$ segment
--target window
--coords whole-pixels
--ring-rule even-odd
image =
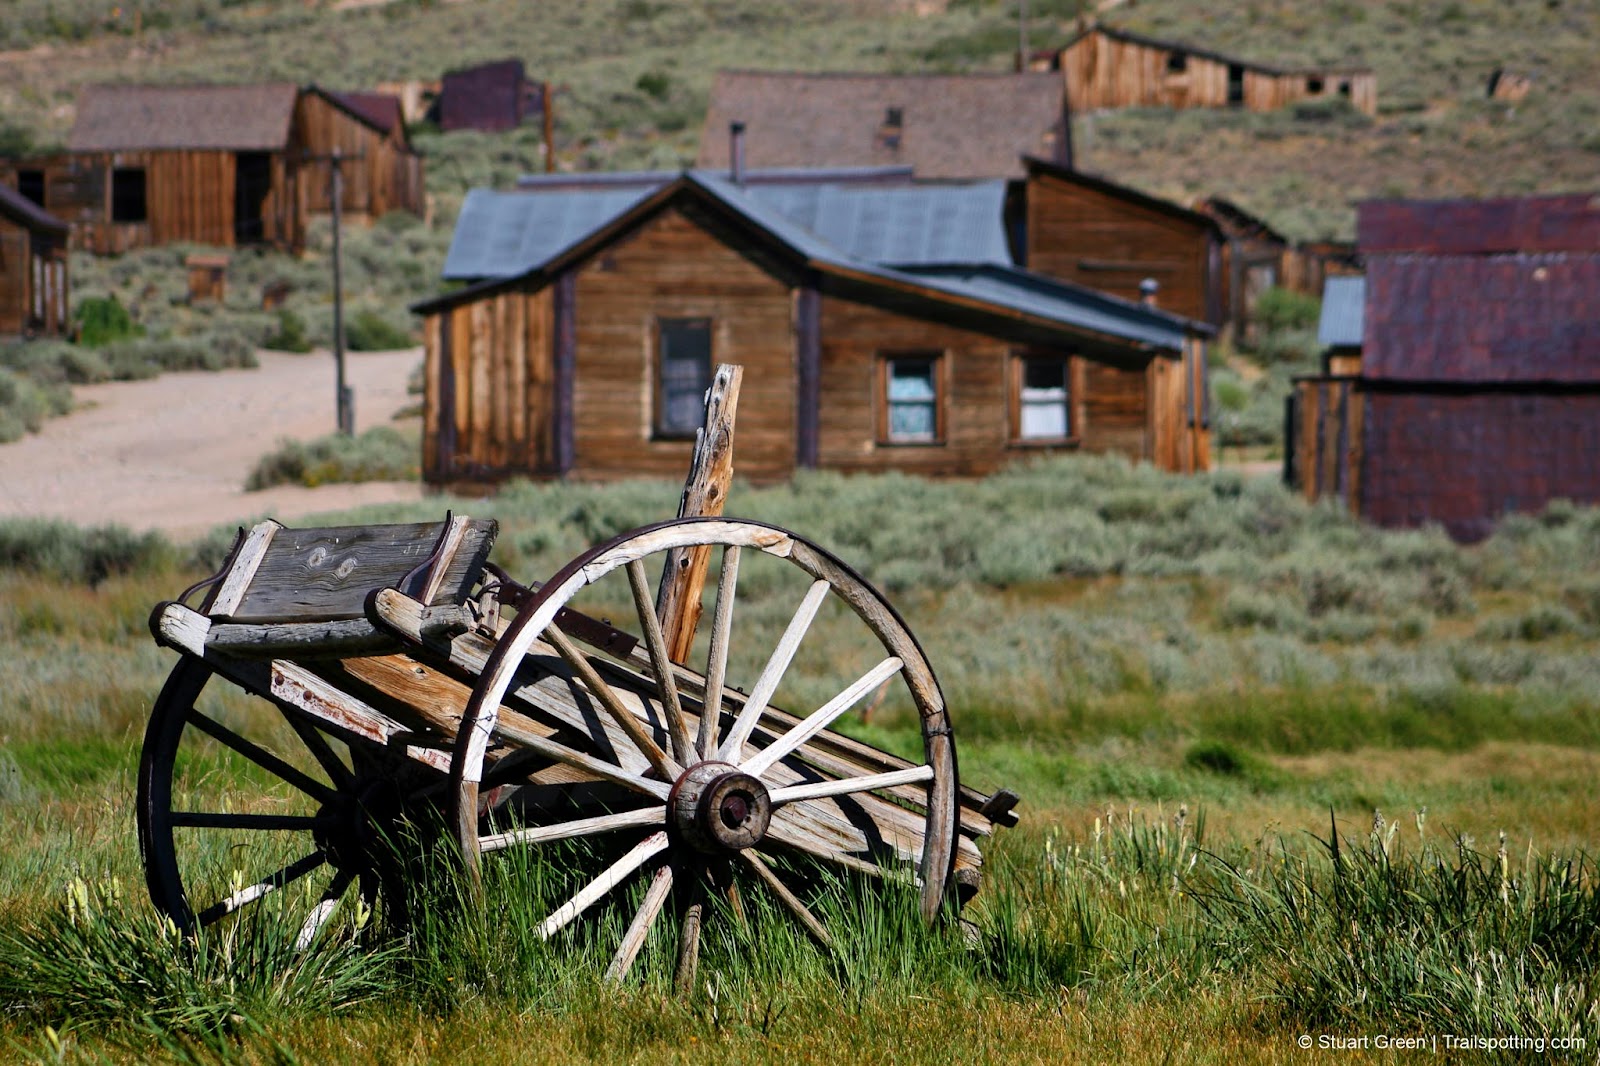
[[[896,444],[935,443],[943,439],[943,419],[940,374],[941,357],[934,353],[912,353],[885,357],[880,362],[883,419],[881,424],[880,441]]]
[[[711,380],[712,321],[708,318],[663,319],[658,322],[658,346],[656,434],[665,437],[691,437],[703,425],[705,394]]]
[[[903,125],[903,109],[899,107],[888,107],[886,111],[884,125],[893,128],[901,128]]]
[[[115,168],[112,175],[112,223],[138,223],[147,221],[146,174],[144,168]]]
[[[1245,99],[1245,74],[1243,66],[1238,64],[1233,64],[1228,67],[1227,76],[1227,104],[1231,107],[1238,107],[1243,106]]]
[[[22,169],[17,171],[17,190],[20,195],[41,207],[45,206],[45,176],[43,170],[33,169]]]
[[[1180,51],[1169,52],[1166,59],[1166,72],[1171,73],[1182,73],[1187,71],[1187,54]]]
[[[1016,358],[1013,365],[1013,437],[1020,441],[1064,441],[1072,437],[1068,358],[1057,355],[1032,355]]]
[[[1316,95],[1322,94],[1325,90],[1325,86],[1323,78],[1314,76],[1307,79],[1306,87],[1309,94]]]

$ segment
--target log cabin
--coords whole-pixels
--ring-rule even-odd
[[[298,252],[303,246],[307,217],[328,209],[328,157],[337,147],[344,157],[343,209],[357,220],[372,219],[391,209],[423,211],[422,165],[407,141],[397,108],[370,94],[338,94],[286,83],[233,86],[91,86],[83,92],[65,153],[48,157],[0,163],[0,182],[22,193],[71,225],[72,246],[100,254],[118,254],[135,248],[181,242],[227,247],[263,244]]]
[[[801,468],[981,476],[1018,457],[1063,450],[1121,453],[1172,471],[1209,467],[1204,323],[1017,268],[1003,226],[1004,182],[956,186],[759,185],[692,170],[659,185],[468,194],[447,260],[446,275],[466,286],[416,305],[425,334],[424,477],[435,485],[483,486],[514,477],[602,479],[675,475],[687,463],[714,363],[744,365],[738,449],[741,474],[757,481],[781,480]]]
[[[1483,201],[1373,201],[1358,206],[1358,239],[1367,272],[1359,288],[1341,279],[1325,300],[1322,334],[1330,348],[1325,374],[1298,380],[1290,406],[1288,471],[1307,498],[1338,498],[1361,516],[1386,527],[1440,523],[1457,540],[1479,541],[1505,513],[1537,511],[1556,498],[1600,504],[1600,245],[1600,197],[1572,195]],[[1360,300],[1359,316],[1347,304]]]
[[[1031,155],[1066,163],[1070,153],[1066,106],[1059,77],[1046,73],[933,75],[719,71],[713,83],[697,159],[698,167],[727,170],[733,163],[728,129],[737,122],[745,129],[743,167],[750,169],[826,166],[911,166],[918,181],[1022,178],[1021,156]]]
[[[1376,76],[1367,68],[1282,68],[1106,26],[1091,26],[1066,44],[1049,65],[1061,71],[1067,97],[1074,111],[1143,107],[1195,108],[1202,107],[1271,111],[1305,100],[1343,100],[1360,113],[1376,115]]]
[[[1030,270],[1130,299],[1137,299],[1147,278],[1157,283],[1160,305],[1167,310],[1220,327],[1227,321],[1223,251],[1226,241],[1221,227],[1209,216],[1111,181],[1040,159],[1026,158],[1025,261]]]
[[[0,185],[0,336],[60,335],[67,332],[69,311],[67,249],[68,225],[13,189]]]

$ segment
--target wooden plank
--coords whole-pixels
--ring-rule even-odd
[[[230,568],[207,607],[208,613],[217,618],[228,618],[235,612],[252,582],[277,531],[284,526],[273,520],[266,520],[253,528],[235,555]]]

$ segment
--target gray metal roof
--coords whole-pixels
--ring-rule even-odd
[[[1342,347],[1359,347],[1363,344],[1366,283],[1364,276],[1336,276],[1325,279],[1318,331],[1318,343],[1321,348]]]
[[[1004,228],[1005,182],[988,181],[969,185],[926,185],[895,187],[871,187],[772,185],[748,186],[749,194],[856,258],[879,264],[916,265],[955,262],[1013,264]]]
[[[540,266],[591,233],[620,216],[657,189],[656,185],[612,188],[503,193],[485,189],[470,189],[461,209],[444,266],[443,277],[449,281],[516,276]]]

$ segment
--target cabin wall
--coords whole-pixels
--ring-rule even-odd
[[[1207,230],[1165,212],[1046,174],[1034,174],[1027,185],[1027,268],[1137,301],[1140,282],[1147,276],[1160,284],[1159,303],[1163,309],[1200,320],[1212,319],[1209,258],[1210,238]]]
[[[578,273],[575,292],[576,342],[574,411],[575,475],[582,477],[658,476],[680,477],[689,466],[693,439],[657,439],[655,432],[657,322],[664,318],[709,318],[712,322],[712,363],[736,363],[745,367],[738,412],[737,462],[741,475],[758,480],[779,480],[793,472],[796,452],[796,380],[793,288],[676,210],[669,209],[587,262]]]
[[[1553,499],[1563,498],[1585,505],[1600,501],[1600,392],[1580,391],[1442,393],[1373,391],[1367,393],[1359,495],[1361,516],[1382,526],[1414,526],[1437,521],[1456,539],[1471,542],[1488,536],[1504,514],[1539,511]]]
[[[23,333],[27,325],[31,300],[31,236],[28,230],[6,218],[0,218],[0,335],[11,335]]]
[[[1063,50],[1060,61],[1069,102],[1075,111],[1156,106],[1178,108],[1238,106],[1253,111],[1272,111],[1301,99],[1346,96],[1354,108],[1370,115],[1376,114],[1376,78],[1371,71],[1272,71],[1179,49],[1117,39],[1102,33],[1090,33]],[[1241,74],[1239,102],[1230,101],[1229,82],[1230,68],[1238,68]]]
[[[47,231],[34,231],[8,218],[0,217],[0,335],[62,335],[67,332],[69,312],[67,256],[64,237]]]
[[[1288,443],[1293,484],[1307,500],[1338,499],[1359,513],[1365,469],[1363,428],[1368,395],[1360,391],[1356,379],[1345,377],[1302,378],[1295,383]]]
[[[395,135],[377,131],[315,93],[303,93],[296,106],[296,123],[307,153],[313,157],[302,165],[300,178],[302,202],[307,214],[331,213],[331,161],[325,158],[337,150],[341,153],[342,211],[351,217],[375,219],[392,210],[407,210],[420,215],[423,209],[422,166],[420,158],[408,151]]]
[[[516,476],[554,473],[552,406],[553,398],[553,289],[531,291],[516,289],[489,296],[425,317],[423,474],[428,483],[493,482]]]

